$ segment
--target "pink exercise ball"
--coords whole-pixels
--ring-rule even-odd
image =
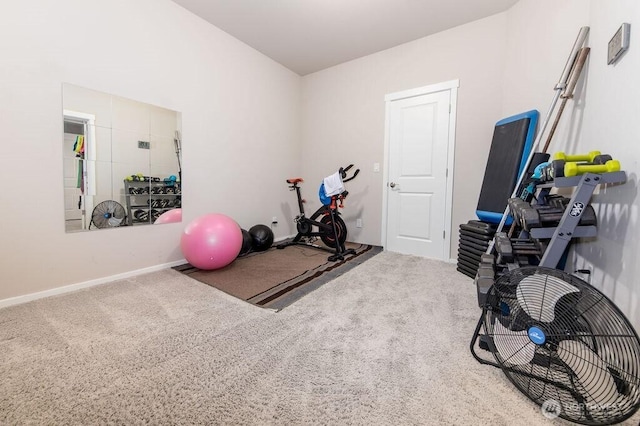
[[[162,214],[155,220],[154,224],[161,224],[181,222],[182,220],[182,213],[181,208],[176,208],[167,211]]]
[[[241,228],[235,221],[226,215],[213,213],[201,216],[196,218],[187,225],[181,237],[181,248],[186,260],[192,265],[200,269],[209,270],[221,268],[235,260],[241,250],[243,239]]]

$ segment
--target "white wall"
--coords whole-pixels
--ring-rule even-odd
[[[574,99],[568,102],[559,127],[551,142],[549,152],[585,153],[594,150],[599,150],[621,160],[623,169],[627,172],[628,180],[625,184],[600,190],[592,199],[598,218],[598,237],[575,244],[572,259],[566,270],[587,269],[592,270],[591,283],[610,297],[629,318],[637,330],[640,330],[640,293],[638,289],[638,235],[640,235],[638,189],[640,124],[637,119],[637,113],[640,109],[640,66],[638,26],[640,22],[640,4],[632,0],[592,0],[588,2],[579,0],[522,0],[508,11],[508,37],[507,64],[505,76],[503,114],[510,114],[530,104],[546,113],[551,103],[554,85],[558,80],[580,27],[589,26],[590,30],[587,44],[591,51]],[[632,23],[630,49],[616,65],[607,65],[607,43],[623,22]]]
[[[0,16],[0,126],[2,130],[0,172],[4,190],[0,191],[2,232],[0,238],[0,300],[180,260],[179,240],[184,224],[199,215],[210,212],[227,213],[246,229],[257,223],[269,223],[274,215],[283,217],[282,201],[290,196],[283,179],[299,172],[299,107],[300,77],[167,0],[115,0],[104,2],[34,0],[27,2],[4,2]],[[182,112],[183,123],[184,223],[150,227],[123,228],[70,234],[65,234],[62,169],[63,147],[62,82],[70,83]],[[276,229],[276,237],[289,234],[286,229]]]
[[[581,152],[597,148],[620,160],[623,168],[627,173],[627,183],[601,191],[593,200],[599,219],[598,238],[576,247],[575,267],[593,269],[591,282],[609,296],[634,323],[636,330],[640,330],[640,265],[640,245],[637,240],[640,233],[640,199],[638,195],[638,177],[640,173],[640,123],[638,119],[640,102],[640,3],[632,0],[592,0],[590,18],[591,34],[589,43],[592,47],[587,86],[584,99],[584,118],[576,150]],[[614,65],[607,65],[607,43],[623,22],[631,23],[630,50]]]
[[[384,150],[385,94],[457,79],[461,82],[458,93],[453,210],[453,232],[457,235],[458,225],[473,219],[495,123],[501,119],[503,71],[505,67],[506,13],[496,15],[303,77],[303,122],[302,170],[309,183],[307,192],[315,194],[319,181],[343,164],[354,163],[362,169],[361,176],[346,185],[350,193],[343,211],[351,240],[381,245],[382,192],[383,188],[382,173],[373,173],[373,163],[383,164]],[[457,238],[452,238],[451,256],[456,258]],[[356,228],[356,218],[363,218],[363,229]],[[317,203],[317,197],[307,196],[307,200]]]

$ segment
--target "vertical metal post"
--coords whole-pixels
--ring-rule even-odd
[[[554,121],[549,132],[544,146],[541,152],[546,152],[554,135],[562,114],[569,98],[573,98],[573,93],[587,58],[590,51],[589,47],[580,48],[578,55],[571,72],[568,83],[565,88],[561,93],[562,100]]]

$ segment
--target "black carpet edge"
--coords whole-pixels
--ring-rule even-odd
[[[343,263],[329,271],[323,273],[318,277],[301,285],[297,285],[289,291],[270,302],[255,305],[279,311],[283,309],[322,286],[375,256],[383,251],[383,247],[370,245],[369,248],[357,255],[348,259]]]

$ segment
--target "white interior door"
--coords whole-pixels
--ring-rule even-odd
[[[90,215],[93,210],[93,199],[95,195],[96,179],[95,171],[96,155],[95,143],[96,139],[95,130],[95,115],[64,109],[64,121],[83,125],[84,143],[84,155],[82,163],[77,157],[73,149],[77,135],[64,133],[64,165],[65,197],[65,217],[67,230],[75,230],[88,229],[91,221]],[[79,212],[81,220],[80,226],[72,225],[71,222],[75,222]],[[77,188],[78,182],[78,176],[81,172],[82,176],[81,188]],[[78,209],[78,201],[81,195],[80,209]]]
[[[65,216],[65,220],[82,220],[82,206],[79,206],[80,198],[82,194],[81,190],[78,186],[79,160],[76,156],[73,149],[76,139],[76,135],[64,133],[64,160],[63,164],[64,182]]]
[[[386,202],[386,236],[385,248],[390,251],[444,260],[449,258],[451,207],[451,184],[448,177],[448,170],[452,165],[454,120],[452,116],[452,89],[423,94],[396,98],[387,102],[387,135],[388,141]]]

